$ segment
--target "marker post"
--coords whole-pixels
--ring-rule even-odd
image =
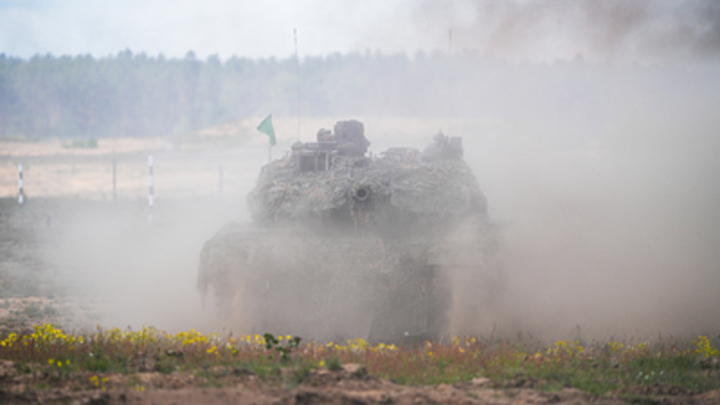
[[[25,202],[24,189],[23,168],[22,164],[18,164],[19,180],[19,189],[18,202],[21,206]]]

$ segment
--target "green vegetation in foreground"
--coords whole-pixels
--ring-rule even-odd
[[[236,375],[251,371],[265,381],[283,381],[291,385],[301,384],[313,368],[340,369],[343,363],[358,363],[364,365],[369,373],[402,384],[431,384],[463,382],[479,377],[489,378],[495,388],[522,386],[551,391],[571,386],[596,395],[646,386],[674,388],[701,392],[720,388],[717,342],[703,335],[690,342],[627,343],[617,342],[584,344],[580,341],[560,341],[549,347],[531,350],[526,343],[505,341],[484,342],[474,338],[454,338],[448,344],[429,342],[410,347],[383,344],[371,345],[361,339],[348,340],[345,344],[302,343],[299,337],[264,335],[244,335],[239,338],[204,335],[194,330],[172,334],[149,327],[136,331],[98,328],[93,334],[67,334],[47,323],[26,334],[11,333],[0,340],[0,359],[11,360],[20,374],[41,371],[59,381],[84,373],[88,376],[87,388],[106,386],[109,380],[101,375],[118,374],[131,375],[138,372],[154,371],[159,373],[188,372],[204,378],[208,385],[218,385],[212,370],[233,370]],[[283,369],[295,370],[279,380]]]

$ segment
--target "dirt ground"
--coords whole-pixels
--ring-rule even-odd
[[[296,370],[283,369],[279,378],[264,381],[248,370],[218,367],[201,375],[184,373],[161,374],[157,373],[141,373],[129,376],[109,375],[101,388],[83,389],[83,384],[88,385],[88,374],[67,378],[50,389],[30,388],[42,381],[52,382],[52,376],[44,376],[39,373],[18,377],[13,374],[11,365],[6,362],[0,370],[0,402],[4,404],[135,404],[142,405],[203,404],[207,405],[224,404],[414,404],[561,404],[621,404],[632,403],[655,404],[720,404],[720,390],[698,394],[680,389],[669,389],[661,387],[649,387],[642,392],[617,392],[600,397],[569,388],[554,392],[545,392],[531,389],[538,382],[526,380],[508,381],[501,386],[481,377],[470,382],[429,386],[404,386],[367,374],[363,367],[355,364],[345,364],[341,370],[333,371],[325,369],[311,370],[300,384],[287,382]],[[211,379],[213,387],[208,386]]]

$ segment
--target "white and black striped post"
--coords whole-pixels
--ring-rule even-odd
[[[148,222],[151,223],[152,221],[152,213],[154,202],[154,186],[153,175],[154,177],[153,168],[153,158],[150,154],[148,158],[149,174],[149,209]]]
[[[25,201],[24,190],[23,168],[22,164],[18,164],[19,178],[19,190],[18,201],[21,206]]]

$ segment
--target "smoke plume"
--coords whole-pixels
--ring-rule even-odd
[[[425,2],[413,11],[420,31],[434,33],[436,46],[441,49],[447,49],[447,29],[452,27],[454,44],[457,49],[473,49],[489,55],[517,62],[527,61],[544,62],[582,58],[597,62],[652,63],[717,61],[720,54],[720,4],[707,0],[696,0],[683,2],[642,0],[638,1],[547,0],[527,1],[514,0],[510,1],[491,0]]]

